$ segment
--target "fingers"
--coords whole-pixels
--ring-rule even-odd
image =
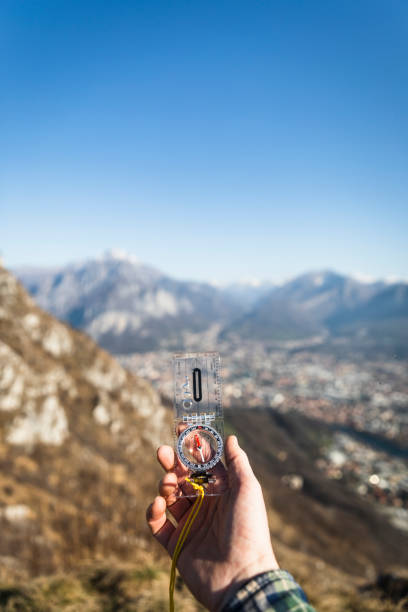
[[[157,457],[159,462],[165,471],[169,471],[175,468],[175,454],[173,448],[167,445],[163,445],[158,448],[157,453]]]
[[[191,502],[186,497],[179,497],[179,486],[177,476],[174,472],[170,472],[163,477],[159,484],[159,493],[165,500],[168,509],[178,522],[191,507]]]
[[[163,476],[159,483],[159,491],[160,495],[166,499],[167,507],[177,501],[178,485],[178,480],[176,474],[173,472],[169,472]]]
[[[153,535],[162,546],[167,549],[169,541],[176,528],[172,524],[166,517],[166,503],[164,497],[156,497],[152,504],[148,508],[146,514],[146,519]]]
[[[178,482],[181,475],[189,472],[180,463],[173,450],[170,446],[164,445],[157,450],[157,456],[160,464],[168,473],[162,479],[159,484],[159,492],[161,496],[165,498],[166,503],[169,510],[176,520],[179,521],[185,513],[191,507],[191,502],[186,498],[179,498],[179,486]]]
[[[173,471],[179,476],[187,474],[188,470],[185,466],[181,464],[172,447],[167,445],[163,445],[158,448],[157,453],[157,457],[159,462],[165,471]]]
[[[240,484],[247,482],[251,479],[256,480],[246,454],[240,447],[236,436],[228,436],[225,443],[225,456],[228,469],[228,476],[231,485],[235,483]],[[180,463],[172,447],[168,446],[160,446],[157,452],[158,461],[167,472],[176,476],[178,481],[182,481],[184,476],[188,473],[188,469]],[[160,483],[165,485],[165,489],[159,489],[161,494],[165,498],[170,511],[177,520],[179,520],[176,515],[182,515],[186,510],[186,504],[171,508],[176,502],[177,489],[174,485],[175,479],[164,480]],[[224,469],[218,463],[216,469]],[[180,486],[184,491],[184,484]]]
[[[225,444],[225,457],[228,468],[229,476],[232,482],[243,482],[251,478],[255,478],[246,453],[240,448],[237,438],[233,435],[228,437]]]

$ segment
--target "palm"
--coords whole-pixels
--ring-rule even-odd
[[[243,453],[234,457],[231,453],[233,443],[227,441],[226,448],[227,461],[230,458],[228,475],[229,483],[228,489],[220,496],[204,498],[203,503],[179,557],[177,566],[182,577],[194,595],[210,610],[218,610],[241,583],[257,573],[278,567],[270,543],[265,509],[261,489]],[[163,502],[157,501],[163,498],[156,498],[148,521],[154,534],[172,556],[182,528],[190,512],[191,502],[187,498],[176,499],[178,474],[183,468],[178,464],[174,467],[174,453],[170,447],[160,447],[158,455],[159,461],[168,472],[161,482],[160,491],[164,498]],[[176,528],[164,517],[165,502],[178,523]],[[226,469],[220,464],[218,470]]]

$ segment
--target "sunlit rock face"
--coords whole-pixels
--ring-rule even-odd
[[[129,510],[135,517],[144,512],[147,495],[154,495],[154,483],[157,477],[155,450],[162,441],[168,441],[170,429],[167,412],[162,406],[158,395],[148,383],[133,376],[84,334],[76,331],[41,310],[11,274],[0,266],[0,519],[2,526],[2,538],[0,542],[0,560],[11,549],[20,551],[15,554],[18,571],[31,571],[26,551],[29,542],[35,542],[40,551],[39,558],[50,570],[103,550],[108,555],[125,550],[129,556],[137,533],[142,530],[139,520],[130,522]],[[71,536],[76,524],[87,524],[87,529],[74,541]],[[27,529],[34,534],[28,541]],[[123,537],[129,544],[123,548]]]
[[[46,398],[40,407],[36,408],[33,402],[27,402],[24,408],[22,415],[15,417],[6,436],[6,441],[12,444],[24,445],[31,447],[36,443],[41,443],[55,445],[61,445],[69,434],[66,415],[64,410],[55,396],[51,396]]]

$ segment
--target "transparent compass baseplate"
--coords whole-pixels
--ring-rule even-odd
[[[227,476],[224,464],[224,445],[223,418],[217,418],[215,414],[187,415],[174,420],[175,449],[177,456],[177,462],[176,471],[179,485],[178,496],[196,497],[198,493],[191,484],[186,481],[186,477],[204,486],[205,495],[213,496],[220,495],[227,489]]]

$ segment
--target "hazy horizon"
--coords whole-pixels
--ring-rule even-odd
[[[356,280],[363,283],[385,282],[387,283],[408,282],[408,277],[403,277],[394,275],[386,277],[376,277],[364,275],[357,272],[347,272],[340,270],[323,266],[321,268],[309,269],[301,269],[296,273],[290,276],[284,277],[278,275],[265,278],[255,276],[249,277],[238,277],[223,281],[213,278],[208,278],[184,277],[176,274],[168,273],[163,266],[154,266],[149,262],[142,259],[133,253],[129,253],[120,248],[109,248],[96,255],[92,255],[74,260],[70,259],[57,265],[37,265],[30,263],[11,266],[2,258],[0,252],[0,261],[4,266],[12,271],[49,271],[62,269],[71,266],[76,266],[83,265],[92,261],[102,261],[105,259],[116,259],[151,267],[173,278],[185,281],[197,281],[211,284],[215,286],[223,287],[234,284],[251,285],[255,287],[270,283],[276,285],[281,285],[291,280],[304,274],[321,274],[326,272],[330,272],[345,276],[351,277]]]

